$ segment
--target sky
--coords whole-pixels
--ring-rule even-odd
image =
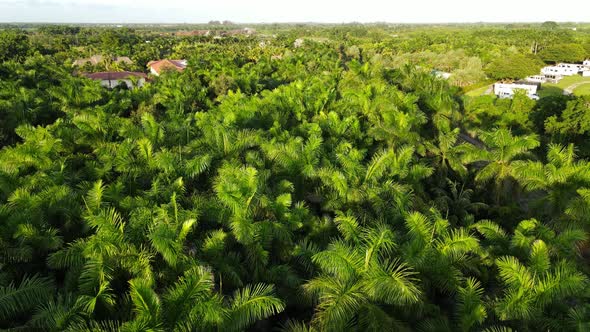
[[[306,22],[340,23],[353,22],[430,23],[463,22],[539,22],[547,21],[572,22],[590,21],[590,0],[415,0],[282,0],[96,0],[0,0],[0,22],[45,22],[68,23],[205,23],[211,20],[228,20],[241,23]]]

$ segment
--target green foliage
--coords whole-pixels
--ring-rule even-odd
[[[8,321],[15,318],[19,315],[30,311],[39,305],[42,305],[50,299],[52,295],[52,283],[47,279],[36,276],[31,277],[25,277],[18,286],[11,284],[0,288],[0,320],[4,321]]]
[[[545,121],[545,130],[557,140],[562,141],[570,139],[571,140],[581,140],[581,138],[586,136],[590,129],[590,123],[589,119],[590,113],[590,98],[586,96],[567,101],[566,108],[559,114],[548,117]]]
[[[495,79],[501,80],[510,79],[521,79],[531,75],[538,74],[540,69],[544,64],[537,58],[533,56],[514,53],[502,55],[492,61],[486,68],[487,75]]]
[[[0,329],[58,331],[474,331],[588,330],[590,318],[588,283],[590,179],[586,97],[561,96],[535,101],[519,93],[512,99],[463,96],[460,87],[484,83],[483,67],[491,78],[512,79],[535,73],[542,64],[534,54],[557,44],[588,44],[588,32],[553,28],[553,24],[464,26],[286,26],[260,25],[259,35],[242,36],[223,33],[226,23],[181,29],[210,29],[213,36],[171,35],[177,27],[112,28],[47,26],[22,32],[2,30],[0,38],[7,46],[0,55]],[[111,89],[72,73],[71,61],[98,53],[133,57],[135,70],[144,70],[145,62],[160,58],[187,58],[188,68],[151,78],[141,89]],[[433,73],[433,69],[452,73],[447,81]]]
[[[229,323],[224,327],[229,331],[240,331],[257,321],[279,313],[284,310],[284,303],[273,295],[275,289],[271,286],[259,284],[258,285],[250,286],[236,292],[233,297],[231,307],[229,314]]]
[[[585,59],[586,55],[586,50],[580,45],[576,43],[572,43],[570,44],[561,44],[549,45],[547,46],[539,52],[539,57],[544,61],[550,63],[565,62],[572,63],[576,63],[580,62]]]
[[[553,21],[546,21],[541,24],[542,29],[543,28],[548,29],[555,29],[559,27],[559,24]]]
[[[494,180],[496,187],[496,198],[498,202],[509,181],[515,179],[520,173],[515,173],[515,166],[520,159],[526,159],[531,156],[529,151],[539,146],[540,143],[535,135],[530,135],[519,137],[514,137],[509,130],[503,129],[499,129],[489,132],[485,132],[480,135],[481,140],[485,144],[485,148],[467,144],[462,145],[463,155],[463,162],[470,164],[478,161],[485,164],[478,172],[475,178],[476,182],[486,183]]]
[[[11,60],[22,61],[28,53],[29,49],[29,40],[27,36],[24,32],[16,30],[2,30],[0,33],[0,62]]]

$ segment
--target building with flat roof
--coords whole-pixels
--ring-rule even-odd
[[[494,94],[500,98],[512,98],[516,92],[516,91],[521,90],[525,91],[526,95],[530,98],[535,100],[539,98],[537,95],[537,91],[540,85],[536,83],[516,82],[518,83],[498,83],[494,84]]]
[[[526,83],[527,82],[538,83],[544,83],[547,81],[547,77],[543,75],[533,75],[535,76],[530,76],[525,78]]]
[[[541,74],[546,75],[569,76],[577,75],[579,73],[584,69],[585,64],[578,64],[560,63],[554,66],[547,66],[541,69]]]

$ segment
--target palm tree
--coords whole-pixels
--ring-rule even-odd
[[[542,240],[537,240],[533,245],[529,259],[529,266],[524,265],[516,258],[509,256],[499,258],[496,262],[499,269],[499,275],[506,288],[505,294],[496,301],[495,310],[501,320],[521,319],[527,320],[542,316],[544,308],[553,305],[558,305],[567,298],[575,295],[582,290],[587,282],[587,277],[574,269],[571,265],[564,261],[551,264],[547,247]]]
[[[365,157],[361,151],[351,148],[344,143],[338,147],[336,157],[336,164],[318,168],[314,175],[320,182],[320,195],[325,198],[323,205],[330,209],[339,210],[362,207],[357,211],[368,216],[377,211],[386,211],[390,214],[400,215],[411,203],[412,195],[410,191],[410,186],[415,186],[419,191],[420,187],[420,181],[432,174],[432,169],[423,163],[415,162],[414,153],[415,149],[409,146],[403,146],[398,149],[386,149],[375,152],[369,162],[363,165],[362,161]],[[392,200],[396,202],[396,206],[389,205]]]
[[[134,319],[122,326],[122,331],[169,330],[180,330],[185,331],[196,330],[241,331],[259,320],[267,318],[284,310],[284,303],[274,296],[274,287],[261,284],[246,287],[235,292],[231,298],[227,299],[214,291],[213,275],[208,269],[201,267],[195,267],[186,271],[182,277],[161,296],[156,293],[151,286],[140,279],[134,279],[130,281],[130,294],[133,305]]]
[[[433,209],[426,215],[418,212],[408,213],[405,217],[405,230],[404,241],[399,250],[405,262],[415,268],[421,275],[424,283],[431,286],[426,291],[432,294],[436,293],[451,294],[457,291],[462,283],[462,271],[475,268],[480,257],[481,248],[478,238],[467,228],[452,228],[448,221],[442,217],[437,210]]]
[[[475,176],[475,180],[484,184],[494,179],[496,196],[495,200],[496,204],[500,204],[500,198],[507,188],[509,184],[517,175],[515,171],[516,161],[529,158],[533,155],[529,151],[539,146],[539,141],[535,135],[521,136],[512,136],[511,132],[507,129],[497,129],[493,131],[482,133],[479,137],[485,145],[485,148],[480,148],[476,146],[468,144],[463,144],[460,149],[463,153],[463,162],[467,164],[481,164],[480,168]]]
[[[343,231],[352,242],[358,242],[361,246],[355,247],[341,241],[334,241],[327,249],[313,256],[314,261],[323,273],[306,283],[304,289],[318,301],[317,309],[312,323],[320,330],[338,331],[355,325],[373,330],[380,328],[388,329],[400,325],[380,304],[400,307],[420,303],[421,292],[416,283],[415,272],[403,263],[394,260],[389,262],[383,255],[393,247],[392,233],[386,229],[371,229],[364,231],[355,226],[353,219],[344,216],[340,218]],[[357,237],[356,232],[363,232]]]
[[[515,174],[524,189],[530,191],[541,190],[547,193],[540,201],[539,207],[541,208],[549,202],[550,212],[553,216],[561,213],[577,194],[577,190],[582,187],[586,187],[590,185],[590,165],[584,161],[576,161],[575,147],[572,143],[566,147],[559,145],[551,144],[548,146],[547,159],[548,163],[544,164],[538,161],[533,161],[519,162],[515,163]]]
[[[89,81],[78,78],[70,78],[70,79],[62,81],[60,88],[55,87],[49,91],[50,95],[57,100],[59,107],[65,112],[70,112],[92,104],[100,99],[104,90],[97,82]]]
[[[577,302],[576,297],[586,297],[579,291],[585,288],[588,282],[587,276],[579,271],[573,263],[559,257],[563,255],[572,255],[572,249],[579,245],[586,238],[580,232],[573,229],[557,233],[547,226],[534,219],[521,221],[516,228],[513,236],[508,235],[501,227],[490,221],[480,221],[472,226],[491,244],[495,244],[495,247],[487,246],[489,251],[485,254],[494,260],[494,264],[498,269],[497,277],[504,286],[504,292],[498,295],[492,303],[492,308],[501,320],[509,321],[520,320],[524,327],[547,326],[559,325],[560,321],[555,319],[570,310],[570,306],[564,305],[564,301],[572,300],[574,306]],[[516,254],[518,257],[513,256],[506,253]]]
[[[436,188],[434,189],[436,197],[434,201],[438,209],[455,225],[462,223],[464,226],[475,218],[473,215],[484,210],[488,207],[485,203],[477,202],[473,202],[472,199],[474,191],[465,187],[465,184],[461,184],[447,179],[447,188]]]
[[[461,177],[466,176],[467,170],[463,164],[461,159],[460,150],[457,146],[457,142],[459,137],[460,131],[458,127],[453,130],[445,133],[441,132],[438,136],[436,145],[429,142],[425,144],[428,152],[434,155],[435,160],[435,164],[442,174],[442,176],[446,176],[449,169],[457,173]]]
[[[455,33],[406,31],[392,54],[387,29],[346,26],[311,31],[316,36],[329,36],[321,42],[307,39],[304,47],[291,49],[292,41],[301,31],[284,31],[262,46],[258,37],[168,37],[122,29],[109,32],[107,48],[141,51],[145,55],[193,57],[186,71],[155,77],[141,89],[104,89],[96,82],[72,76],[61,60],[77,52],[66,47],[72,36],[58,27],[42,28],[29,36],[32,57],[0,62],[0,146],[0,172],[0,329],[58,331],[270,331],[282,326],[285,331],[473,331],[588,330],[590,315],[587,268],[590,203],[589,164],[577,159],[574,147],[550,145],[546,158],[535,159],[532,152],[540,144],[535,136],[515,136],[506,128],[483,133],[479,145],[459,145],[463,103],[460,91],[414,65],[391,69],[401,57],[427,67],[438,54],[423,50],[445,38],[457,45]],[[542,210],[500,199],[514,182],[528,192],[526,199],[541,197]],[[499,34],[504,43],[518,44],[535,32],[506,29]],[[477,201],[487,194],[480,189],[492,181],[495,186],[496,211]],[[76,36],[89,51],[96,38],[91,28]],[[510,103],[483,98],[481,103],[499,110]],[[480,38],[470,37],[460,42],[478,49]],[[495,217],[509,206],[515,213]],[[533,213],[538,220],[513,217]],[[497,32],[482,37],[493,43]]]

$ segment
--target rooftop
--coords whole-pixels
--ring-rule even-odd
[[[120,80],[130,78],[130,77],[147,78],[147,74],[139,72],[133,72],[123,71],[121,72],[108,72],[86,73],[82,75],[88,78],[95,80]]]
[[[159,74],[164,70],[169,69],[173,70],[182,71],[187,67],[187,61],[185,60],[178,60],[162,59],[164,60],[150,61],[147,65],[147,66],[157,73],[158,74]]]

